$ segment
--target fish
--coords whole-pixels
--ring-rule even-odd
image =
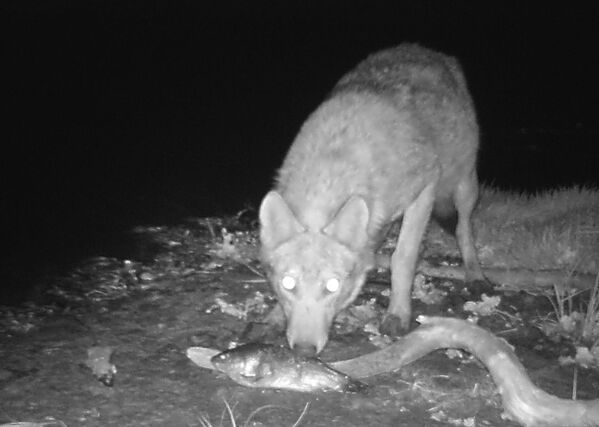
[[[316,357],[307,357],[297,354],[287,347],[261,343],[249,343],[222,352],[212,357],[211,362],[215,369],[225,374],[236,383],[250,388],[267,388],[305,392],[332,391],[348,393],[364,392],[368,386],[364,383],[354,379],[348,375],[332,368]]]

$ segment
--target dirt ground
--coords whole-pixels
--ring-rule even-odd
[[[195,221],[180,227],[138,229],[139,249],[130,259],[94,258],[40,288],[32,301],[19,307],[0,307],[0,423],[33,422],[48,426],[242,426],[363,426],[370,425],[393,426],[508,426],[517,424],[502,418],[501,402],[494,383],[483,366],[467,354],[454,351],[437,351],[398,371],[366,379],[371,388],[364,394],[317,393],[313,394],[243,388],[215,371],[198,368],[185,355],[187,347],[200,346],[224,349],[243,341],[251,323],[260,319],[274,303],[272,291],[260,275],[255,250],[255,233],[215,219]],[[510,342],[535,383],[544,390],[569,399],[575,380],[578,399],[598,398],[599,373],[579,368],[575,379],[573,366],[559,366],[557,357],[572,354],[570,343],[546,338],[534,324],[553,310],[546,296],[494,291],[502,300],[490,316],[480,316],[479,323]],[[326,361],[341,360],[376,350],[385,337],[377,336],[358,312],[352,311],[338,319],[322,359]],[[439,297],[425,303],[414,299],[415,314],[468,317],[463,308],[465,301],[480,301],[480,295],[457,282],[422,279]],[[378,317],[387,304],[388,271],[373,274],[353,307],[371,307]],[[111,387],[98,380],[88,366],[88,350],[95,345],[114,349],[111,363],[117,368]],[[230,407],[236,423],[232,422],[226,404]],[[221,228],[227,226],[228,232],[221,235]]]

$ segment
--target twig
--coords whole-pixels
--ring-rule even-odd
[[[310,401],[308,401],[305,405],[299,417],[296,421],[292,426],[293,427],[297,427],[301,422],[307,413],[308,408],[310,404]]]

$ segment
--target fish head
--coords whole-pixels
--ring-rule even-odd
[[[358,392],[365,388],[363,384],[347,375],[332,368],[316,358],[308,358],[299,356],[287,347],[256,343],[239,346],[233,349],[224,351],[214,356],[211,360],[216,369],[226,374],[230,379],[244,386],[256,388],[272,388],[308,392],[332,390],[340,392]]]
[[[314,231],[302,226],[279,195],[275,201],[263,201],[260,213],[261,224],[262,260],[272,285],[285,314],[287,322],[287,337],[290,347],[306,356],[312,356],[321,352],[328,340],[329,332],[335,316],[355,299],[361,288],[367,272],[374,264],[374,254],[366,239],[367,209],[364,202],[350,200],[326,227]]]
[[[211,361],[214,367],[219,371],[224,373],[238,383],[248,386],[254,386],[265,378],[269,376],[271,372],[270,368],[273,350],[272,346],[266,344],[254,343],[249,343],[232,349],[226,350],[212,357]]]

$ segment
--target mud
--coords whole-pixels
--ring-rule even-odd
[[[517,425],[502,418],[501,399],[490,376],[481,364],[463,352],[437,351],[396,372],[382,374],[365,380],[371,386],[367,394],[303,393],[242,388],[216,372],[199,368],[186,357],[185,350],[192,345],[224,349],[239,341],[250,323],[259,320],[274,303],[272,291],[260,276],[255,256],[255,233],[247,233],[219,220],[203,220],[175,228],[141,229],[140,250],[145,253],[145,262],[112,258],[97,258],[55,279],[24,306],[0,308],[0,423],[31,422],[72,426],[175,426],[232,425],[226,405],[230,407],[237,425],[266,426],[292,426],[302,415],[299,426],[362,426],[366,425],[423,426],[468,425],[506,426]],[[558,356],[573,355],[573,346],[565,339],[548,339],[534,323],[553,310],[546,297],[522,291],[508,294],[495,290],[502,302],[490,315],[480,317],[479,323],[510,342],[534,383],[549,393],[565,398],[571,398],[575,367],[558,365]],[[372,327],[385,309],[388,273],[373,274],[349,314],[339,317],[322,357],[326,361],[346,359],[375,350],[386,339],[375,334]],[[466,317],[463,303],[480,297],[457,281],[428,280],[427,284],[440,291],[440,297],[427,304],[414,300],[414,314]],[[115,349],[111,361],[117,369],[111,387],[96,379],[86,362],[89,347],[104,346]],[[578,399],[598,398],[599,375],[595,370],[578,367],[576,386]],[[222,242],[221,227],[228,226],[230,243]],[[372,311],[356,309],[367,305]],[[273,341],[284,343],[283,335]]]

